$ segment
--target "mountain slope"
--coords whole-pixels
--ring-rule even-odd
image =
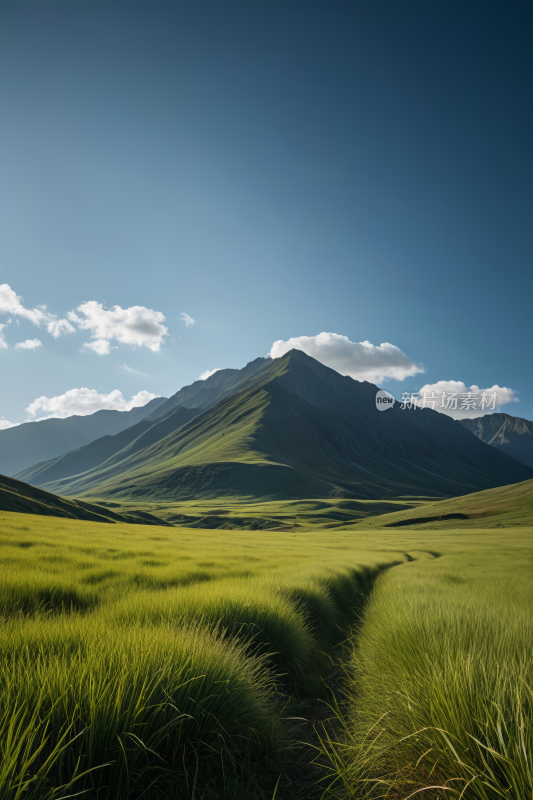
[[[425,529],[509,527],[518,526],[533,526],[533,479],[523,482],[500,487],[420,506],[415,509],[389,513],[371,517],[354,525],[349,525],[349,529],[398,528],[416,526],[416,530]]]
[[[149,514],[133,511],[129,514],[119,514],[106,507],[88,503],[77,499],[65,499],[6,476],[0,475],[0,510],[4,511],[49,516],[63,517],[72,519],[87,520],[107,523],[124,522],[136,524],[146,524],[167,525],[167,523]]]
[[[533,468],[533,422],[503,413],[495,413],[478,418],[461,420],[461,424],[474,434],[482,441],[494,447]]]
[[[134,408],[129,411],[102,410],[86,416],[73,416],[62,419],[50,419],[25,423],[15,427],[0,431],[0,474],[14,475],[31,466],[43,461],[57,457],[66,452],[89,443],[103,436],[113,435],[135,424],[156,410],[165,403],[166,398],[155,398],[144,406]]]
[[[63,494],[170,500],[214,497],[264,499],[341,496],[365,499],[400,498],[411,496],[448,497],[533,478],[532,470],[487,445],[447,417],[429,409],[405,412],[396,407],[386,412],[378,412],[374,404],[377,387],[342,376],[299,351],[292,351],[280,359],[266,361],[252,374],[245,369],[241,382],[232,374],[230,394],[204,410],[187,423],[150,446],[130,454],[121,451],[88,472],[46,484],[46,489]]]
[[[64,454],[55,459],[42,462],[18,473],[15,477],[33,485],[38,486],[82,473],[97,467],[120,452],[124,458],[158,441],[187,422],[197,414],[197,410],[183,407],[178,407],[170,411],[166,415],[151,422],[145,419],[113,436],[104,436],[82,447]]]

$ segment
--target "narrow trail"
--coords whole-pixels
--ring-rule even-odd
[[[342,659],[324,681],[331,693],[331,702],[310,699],[305,712],[294,716],[301,717],[301,721],[295,721],[294,740],[299,746],[299,760],[295,765],[288,781],[284,783],[281,795],[292,800],[320,800],[329,783],[327,772],[328,761],[320,752],[320,738],[327,734],[334,742],[341,733],[341,723],[331,706],[337,705],[342,708],[344,697],[342,685],[346,675]],[[365,602],[358,615],[359,622],[363,616],[365,608],[373,591],[376,578],[402,564],[416,561],[418,556],[404,553],[406,561],[392,563],[375,576],[371,590],[366,595]],[[434,551],[419,551],[426,553],[432,558],[438,558],[441,554]],[[350,637],[357,635],[357,622],[350,627]]]
[[[319,735],[327,733],[334,739],[338,733],[341,724],[328,703],[316,699],[310,706],[308,712],[302,715],[305,721],[296,724],[295,737],[300,745],[303,759],[302,766],[296,779],[292,783],[291,790],[293,794],[294,800],[319,800],[327,786],[328,780],[322,780],[326,775],[327,760],[319,753],[320,741]],[[340,700],[341,692],[340,682],[342,677],[342,670],[339,666],[328,678],[326,682],[336,700]]]

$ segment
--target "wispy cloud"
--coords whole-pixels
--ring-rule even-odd
[[[8,345],[5,339],[5,334],[3,333],[3,329],[7,327],[10,324],[11,320],[9,320],[8,323],[0,324],[0,349],[7,349]]]
[[[184,312],[181,313],[182,321],[185,322],[186,327],[194,326],[192,325],[196,324],[196,321],[191,316]]]
[[[135,369],[130,367],[124,363],[124,364],[120,365],[119,369],[124,372],[137,375],[144,377],[152,378],[153,376],[147,374]]]

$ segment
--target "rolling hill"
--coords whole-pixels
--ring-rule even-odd
[[[480,440],[494,447],[533,468],[533,422],[503,413],[495,413],[478,418],[461,420],[462,425],[477,436]]]
[[[6,476],[0,475],[0,510],[4,511],[49,516],[108,523],[120,522],[125,523],[166,525],[167,523],[148,513],[143,512],[131,511],[127,514],[116,513],[110,508],[74,499],[65,499]]]
[[[531,469],[486,444],[451,419],[430,409],[403,411],[397,406],[384,413],[375,408],[376,385],[342,376],[301,352],[294,350],[279,359],[259,359],[238,372],[231,371],[182,390],[175,395],[172,403],[200,403],[193,418],[158,439],[140,449],[131,443],[102,462],[78,473],[41,483],[48,491],[68,495],[126,499],[187,500],[202,498],[283,499],[338,497],[368,500],[455,496],[533,478]],[[46,477],[41,464],[41,478],[34,476],[32,481]]]
[[[415,509],[401,511],[374,516],[349,527],[365,529],[384,528],[430,529],[481,528],[508,527],[525,526],[529,527],[533,525],[533,479],[520,483],[504,486],[420,506]]]
[[[62,419],[53,418],[26,423],[0,431],[0,474],[14,475],[39,462],[55,458],[68,451],[78,448],[104,436],[113,435],[135,424],[164,404],[167,399],[159,397],[154,399],[144,406],[134,408],[129,411],[101,410],[89,415],[82,416],[76,415]]]

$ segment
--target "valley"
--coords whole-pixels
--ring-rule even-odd
[[[376,411],[376,385],[342,376],[302,352],[294,350],[277,359],[259,358],[240,370],[220,370],[122,420],[112,417],[117,429],[0,479],[0,697],[0,796],[6,800],[53,800],[78,794],[101,800],[218,800],[300,800],[404,798],[417,794],[486,800],[505,789],[505,797],[523,800],[533,785],[527,754],[533,720],[531,664],[526,655],[531,637],[533,533],[533,469],[466,426],[431,409]]]

